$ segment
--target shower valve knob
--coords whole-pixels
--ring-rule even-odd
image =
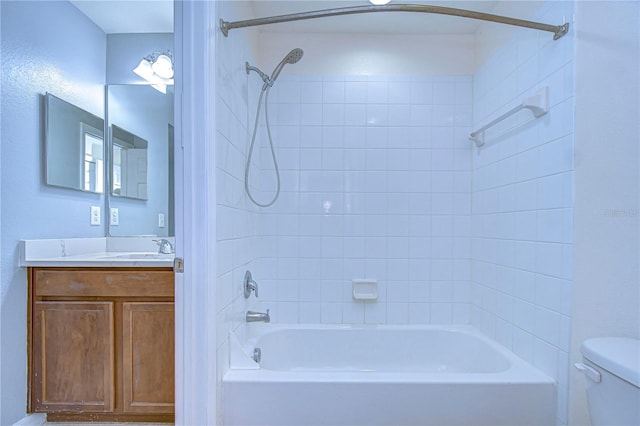
[[[243,284],[244,294],[245,298],[249,298],[249,295],[250,297],[252,291],[254,292],[256,297],[258,297],[258,284],[252,279],[252,275],[250,271],[248,269],[245,273]]]

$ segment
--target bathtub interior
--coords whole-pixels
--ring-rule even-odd
[[[512,374],[511,380],[528,380],[553,383],[552,379],[507,349],[488,338],[471,325],[426,326],[350,325],[252,324],[248,324],[229,334],[229,370],[259,370],[279,372],[360,372],[394,374],[446,374],[471,376],[478,375],[485,380],[492,375]],[[261,355],[259,363],[252,359],[256,348],[260,349]]]
[[[367,326],[314,327],[295,326],[252,327],[254,336],[241,345],[234,332],[229,336],[232,342],[230,355],[232,368],[262,369],[278,371],[367,371],[429,373],[499,373],[507,370],[512,365],[508,357],[466,326],[456,327],[417,327]],[[260,348],[261,359],[258,365],[251,357],[255,348]],[[258,328],[264,329],[260,335],[255,335]],[[424,341],[426,332],[428,337],[428,345]]]

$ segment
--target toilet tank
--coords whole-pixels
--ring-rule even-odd
[[[582,345],[581,350],[586,367],[580,364],[575,365],[579,369],[584,371],[587,377],[587,397],[593,426],[608,425],[640,425],[640,340],[631,338],[607,337],[588,339]]]

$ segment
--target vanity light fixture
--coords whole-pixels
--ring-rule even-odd
[[[144,79],[151,84],[151,86],[163,93],[166,93],[166,86],[174,84],[173,75],[174,77],[173,62],[171,52],[167,50],[164,52],[154,52],[143,58],[133,72]]]

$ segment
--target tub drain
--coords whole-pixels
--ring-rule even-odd
[[[255,362],[258,363],[261,361],[261,349],[259,348],[255,348],[253,352],[253,356],[252,357]]]

